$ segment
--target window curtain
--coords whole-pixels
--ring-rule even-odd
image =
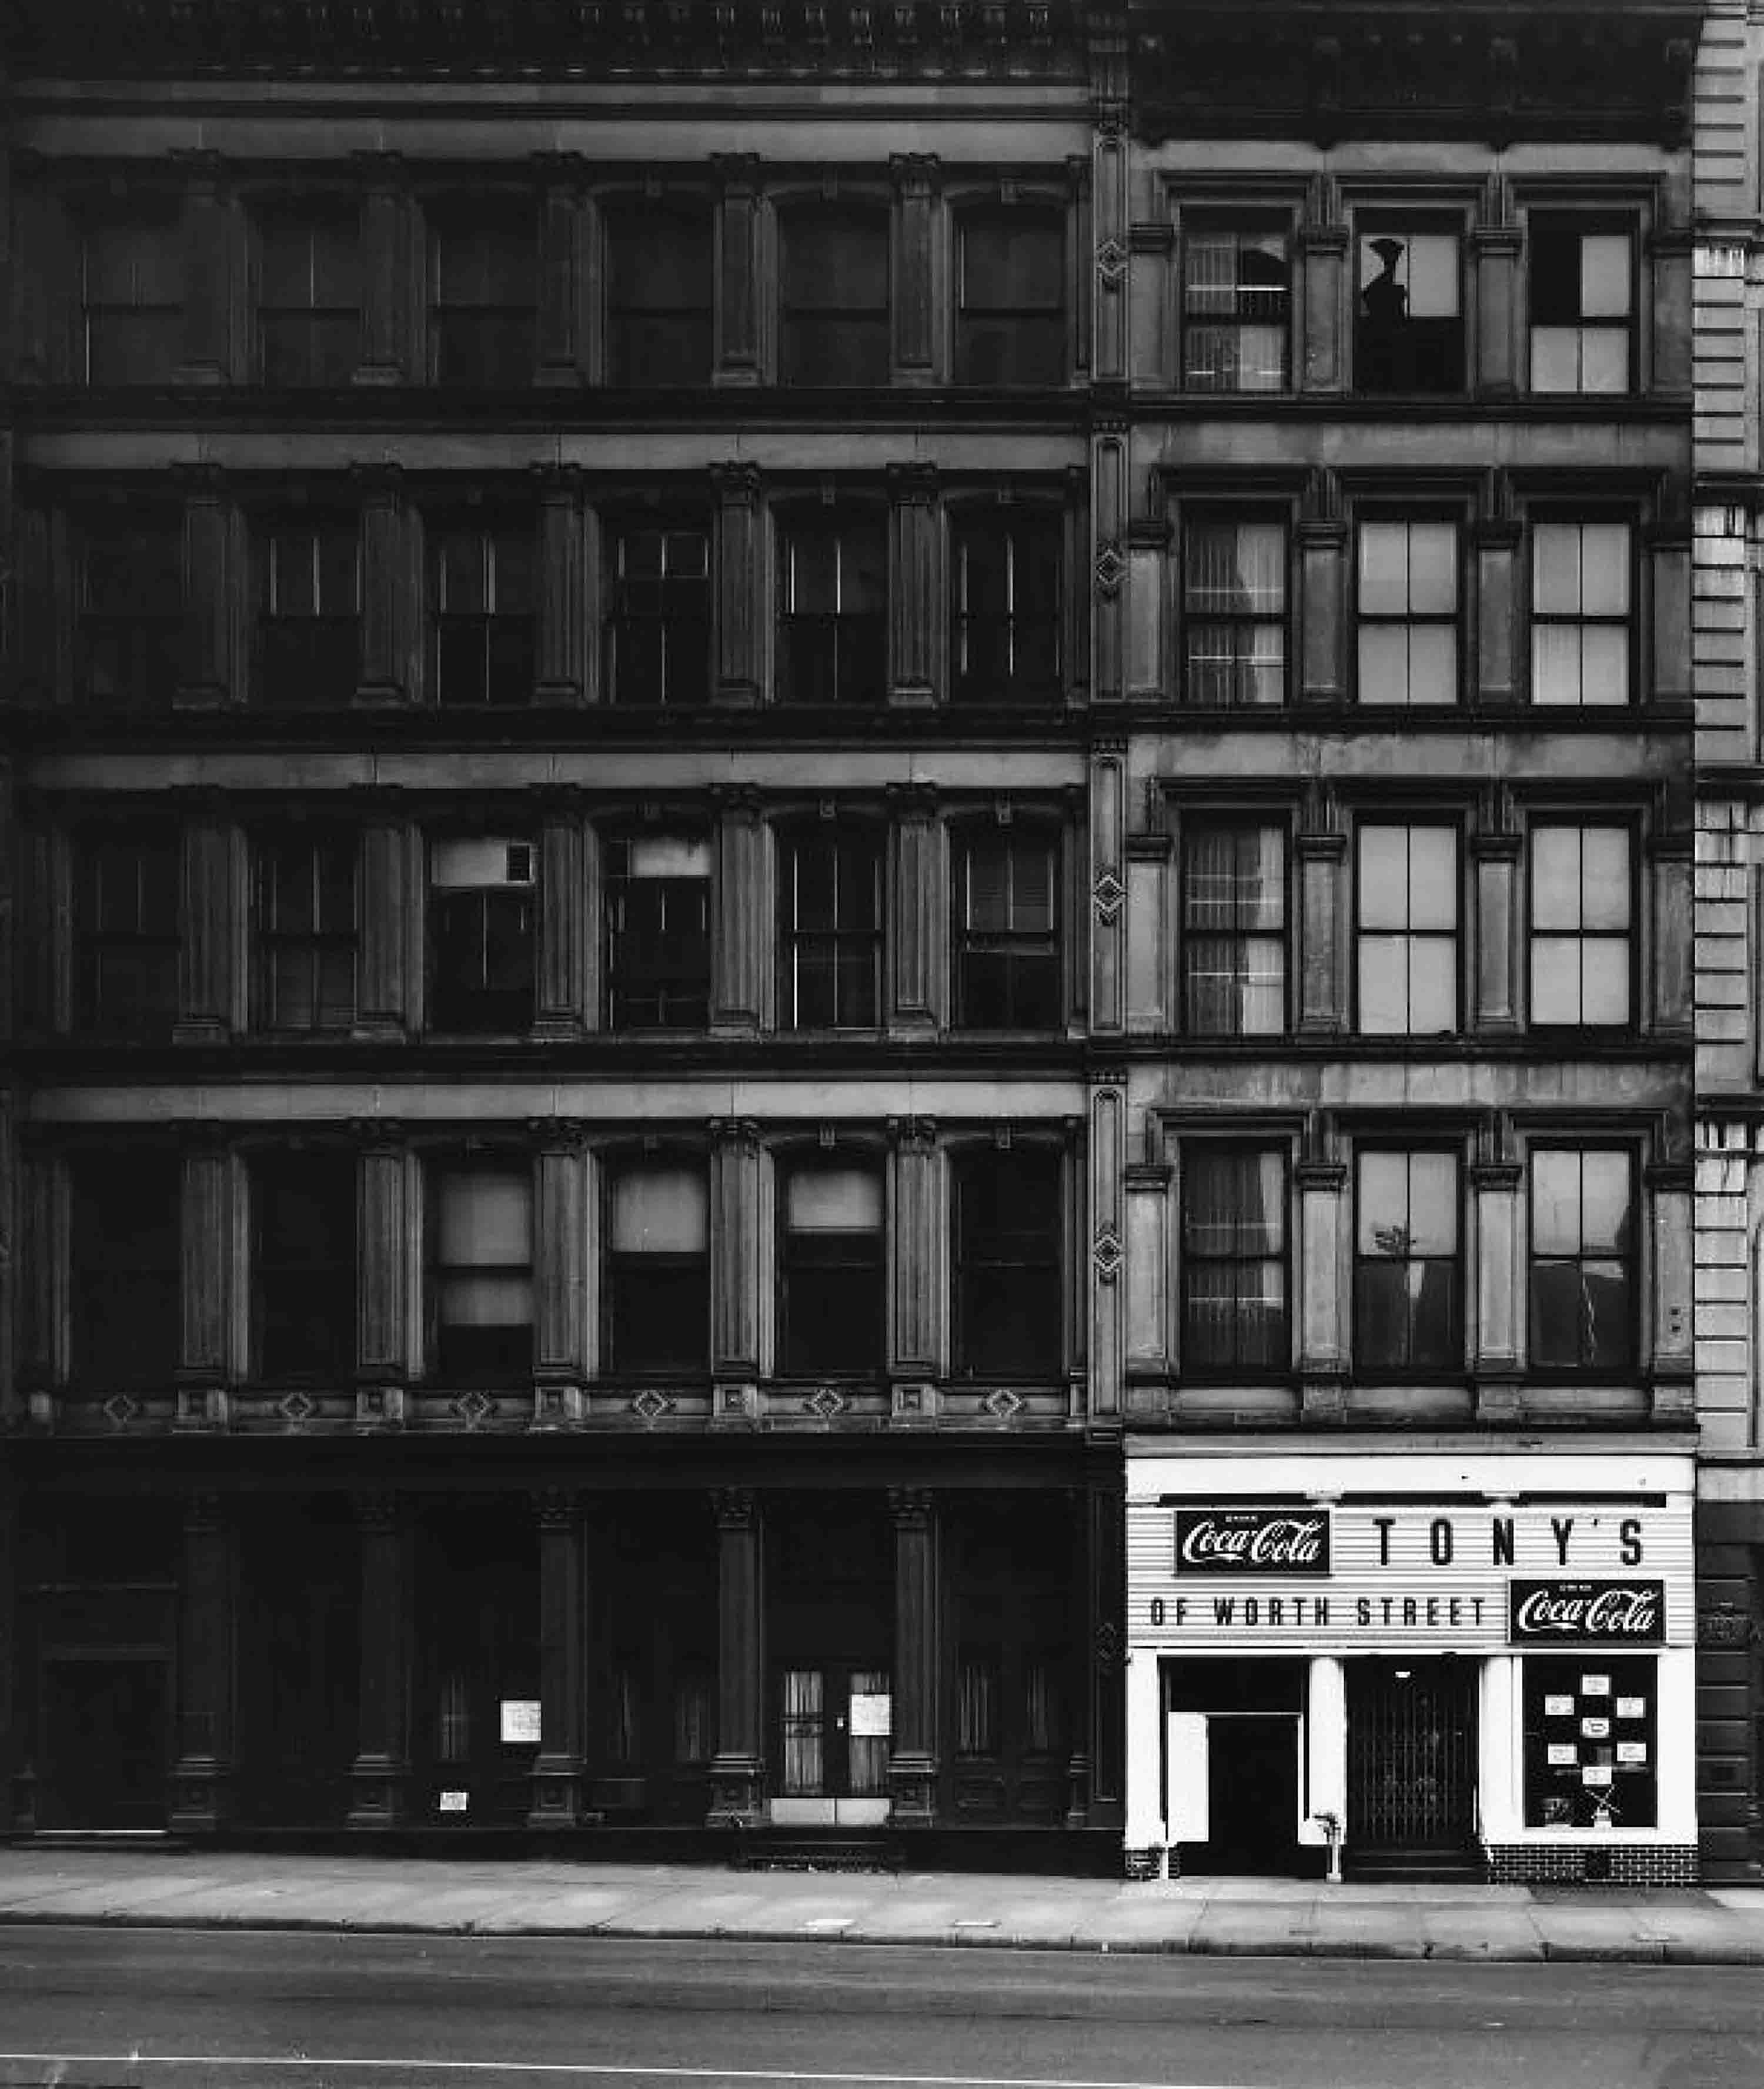
[[[1278,826],[1198,826],[1187,836],[1184,897],[1189,1027],[1198,1033],[1217,1036],[1277,1034],[1285,1026],[1285,839]]]

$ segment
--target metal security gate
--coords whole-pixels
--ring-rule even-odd
[[[1349,1664],[1349,1839],[1358,1848],[1446,1850],[1466,1847],[1474,1838],[1476,1747],[1474,1667],[1468,1662],[1444,1659],[1401,1663],[1365,1661]]]

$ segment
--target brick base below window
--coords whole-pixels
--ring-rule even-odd
[[[1698,1851],[1695,1845],[1632,1845],[1599,1841],[1578,1844],[1523,1845],[1485,1845],[1484,1857],[1490,1884],[1573,1884],[1629,1887],[1694,1886],[1698,1881]]]
[[[1128,1848],[1123,1851],[1124,1877],[1130,1881],[1155,1881],[1165,1876],[1162,1860],[1166,1853],[1157,1845],[1144,1848]],[[1179,1877],[1179,1857],[1178,1850],[1173,1847],[1168,1851],[1169,1877]]]

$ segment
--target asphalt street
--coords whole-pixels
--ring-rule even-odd
[[[62,1927],[0,1932],[0,2084],[143,2085],[144,2089],[456,2089],[531,2084],[606,2089],[1758,2089],[1764,2082],[1764,1982],[1755,1968],[1125,1958],[1087,1954],[841,1946],[91,1929]]]

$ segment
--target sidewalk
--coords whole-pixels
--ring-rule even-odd
[[[1410,1884],[1326,1885],[1308,1881],[1200,1878],[1152,1884],[979,1874],[736,1872],[715,1867],[182,1853],[152,1848],[78,1849],[0,1848],[0,1922],[623,1937],[979,1945],[1108,1952],[1500,1961],[1594,1961],[1764,1965],[1764,1887],[1619,1892]]]

